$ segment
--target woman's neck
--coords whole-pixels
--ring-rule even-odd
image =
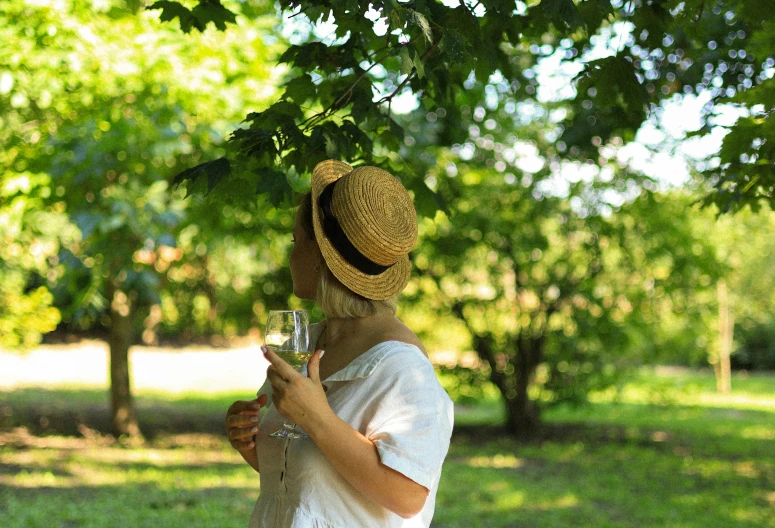
[[[326,319],[322,342],[319,346],[336,348],[343,343],[351,342],[360,336],[367,335],[374,332],[381,325],[395,318],[391,315],[373,315],[375,316],[344,318],[332,318]]]

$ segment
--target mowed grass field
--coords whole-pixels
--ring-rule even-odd
[[[520,445],[497,428],[502,412],[496,400],[458,407],[457,427],[440,485],[434,527],[604,527],[775,528],[775,375],[735,375],[732,395],[717,395],[711,372],[645,370],[619,390],[592,395],[593,404],[578,408],[556,408],[546,412],[544,430],[535,442]],[[245,527],[259,489],[257,475],[231,450],[221,433],[223,414],[230,401],[251,396],[243,393],[187,394],[141,391],[137,398],[146,444],[139,446],[120,446],[102,432],[109,430],[105,391],[85,388],[24,389],[0,391],[0,524],[1,528],[69,527]]]

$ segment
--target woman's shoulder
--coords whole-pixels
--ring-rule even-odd
[[[424,350],[414,343],[401,339],[386,339],[374,347],[373,351],[376,352],[374,359],[380,377],[389,379],[391,383],[397,383],[397,380],[406,378],[406,373],[410,371],[414,373],[411,378],[419,381],[421,379],[425,382],[436,377],[433,365]]]
[[[402,322],[396,318],[394,322],[383,329],[378,339],[382,342],[395,341],[407,344],[412,345],[421,351],[424,356],[428,356],[426,349],[417,335]]]
[[[392,340],[381,344],[382,349],[379,354],[373,369],[375,394],[394,393],[401,393],[403,400],[423,401],[440,412],[450,408],[452,402],[439,381],[434,367],[429,358],[417,346],[401,341]],[[433,406],[429,402],[436,402]]]

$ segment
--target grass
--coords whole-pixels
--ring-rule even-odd
[[[559,407],[544,414],[545,427],[537,442],[519,445],[492,425],[502,412],[493,401],[459,409],[458,425],[440,484],[434,527],[578,527],[775,528],[775,376],[735,376],[732,396],[717,395],[710,372],[643,372],[618,390],[593,395],[594,404],[581,408]],[[107,428],[104,391],[75,389],[26,389],[0,393],[0,522],[4,528],[65,527],[153,527],[246,526],[258,489],[258,478],[220,436],[224,408],[241,394],[201,395],[139,394],[138,404],[148,442],[143,447],[121,447],[102,434]]]

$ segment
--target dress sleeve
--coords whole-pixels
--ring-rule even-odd
[[[441,473],[441,467],[448,450],[453,423],[453,404],[437,380],[432,364],[420,352],[412,347],[406,347],[406,352],[402,350],[385,359],[374,374],[380,377],[377,386],[380,393],[377,397],[374,416],[368,426],[366,435],[376,446],[382,463],[430,490],[437,483]]]

